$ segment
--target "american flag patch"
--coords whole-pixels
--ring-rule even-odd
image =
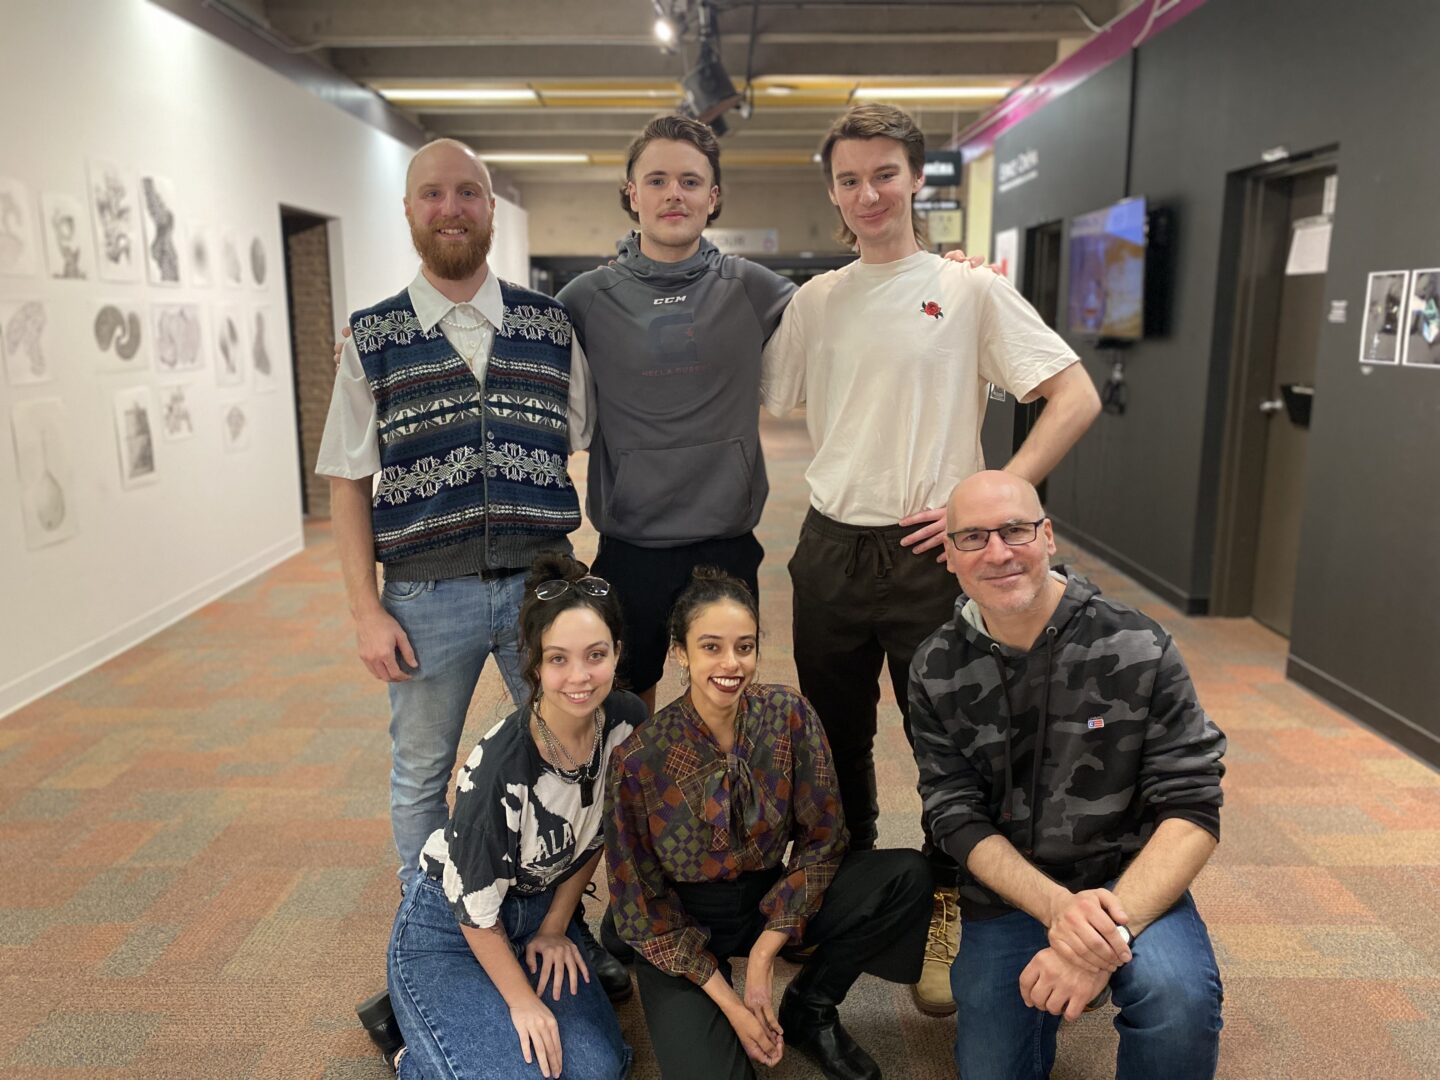
[[[1091,717],[1087,722],[1087,729],[1092,730],[1103,728],[1105,725],[1104,717]]]

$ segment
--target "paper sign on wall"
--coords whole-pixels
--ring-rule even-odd
[[[1325,273],[1328,268],[1328,258],[1333,224],[1328,218],[1318,217],[1297,221],[1293,229],[1285,272],[1286,276],[1293,276]]]
[[[1012,228],[995,233],[995,247],[993,261],[1013,286],[1016,280],[1018,249],[1018,228]]]

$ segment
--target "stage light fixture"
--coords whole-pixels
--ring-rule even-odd
[[[742,97],[722,63],[717,45],[717,36],[713,9],[703,1],[699,6],[699,27],[698,52],[695,64],[682,80],[684,99],[683,110],[698,120],[711,126],[718,137],[725,132],[727,126],[720,119],[723,114],[740,104]]]

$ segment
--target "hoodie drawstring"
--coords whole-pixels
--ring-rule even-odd
[[[1013,718],[1005,667],[1001,655],[1000,645],[992,643],[990,652],[998,671],[1004,707],[1005,731],[1004,758],[1004,793],[1001,806],[1001,816],[1004,821],[1012,820],[1013,816],[1011,805],[1013,796],[1012,747]]]
[[[1048,626],[1045,631],[1046,643],[1046,657],[1041,708],[1037,729],[1029,797],[1030,813],[1027,844],[1024,854],[1031,855],[1035,849],[1035,833],[1038,816],[1037,800],[1048,726],[1049,698],[1053,667],[1053,645],[1058,632],[1054,626]],[[1013,708],[1000,647],[997,643],[991,643],[990,652],[998,671],[1005,713],[1005,741],[1004,754],[1005,784],[1001,812],[1002,821],[1013,820],[1013,760],[1012,756]]]

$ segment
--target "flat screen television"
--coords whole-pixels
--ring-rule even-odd
[[[1070,263],[1068,302],[1068,325],[1071,333],[1106,342],[1138,341],[1144,336],[1147,233],[1147,206],[1144,197],[1125,199],[1111,206],[1072,218],[1069,225]]]

